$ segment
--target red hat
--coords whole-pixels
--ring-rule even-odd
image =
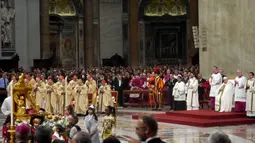
[[[30,130],[29,126],[26,124],[21,124],[16,128],[16,132],[22,134],[29,134]]]
[[[155,67],[154,70],[154,72],[159,72],[160,70],[160,68],[159,67]]]

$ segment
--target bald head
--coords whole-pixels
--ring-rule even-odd
[[[81,131],[77,132],[72,138],[71,143],[92,143],[91,140],[91,138],[89,134],[85,132]]]
[[[197,75],[198,79],[201,79],[202,77],[202,73],[200,73]]]

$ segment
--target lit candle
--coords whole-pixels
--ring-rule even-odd
[[[13,113],[14,115],[13,102],[13,85],[10,86],[11,102],[11,125],[14,126],[14,118]]]

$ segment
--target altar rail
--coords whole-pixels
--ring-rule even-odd
[[[124,90],[123,93],[123,99],[128,98],[127,96],[129,96],[131,94],[139,94],[139,97],[137,98],[133,98],[133,100],[130,100],[129,98],[129,102],[124,102],[124,106],[127,107],[127,106],[134,107],[147,107],[152,106],[149,103],[149,90]],[[203,99],[199,101],[200,104],[200,108],[204,108],[205,109],[209,108],[209,95],[205,95],[204,99]],[[169,89],[165,88],[163,90],[163,101],[164,105],[169,105],[169,101],[168,90]]]
[[[124,102],[124,106],[127,107],[125,106],[138,107],[146,107],[150,106],[149,101],[149,90],[147,89],[143,90],[124,90],[123,92],[123,96],[124,98],[122,99],[129,98],[129,102]],[[164,105],[168,105],[169,104],[168,101],[169,103],[168,96],[168,89],[166,88],[164,89],[163,90],[163,101]],[[139,94],[139,97],[137,98],[132,98],[131,101],[129,95],[131,94]]]

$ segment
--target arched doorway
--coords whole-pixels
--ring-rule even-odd
[[[55,59],[53,65],[55,67],[71,68],[78,67],[79,63],[79,57],[84,55],[79,55],[79,53],[85,53],[83,52],[79,52],[81,48],[79,48],[81,44],[81,46],[83,46],[79,39],[81,39],[82,34],[80,34],[80,32],[83,27],[83,17],[82,19],[83,12],[83,8],[81,3],[80,0],[50,0],[49,4],[50,26],[50,48],[52,55],[53,58]]]
[[[142,0],[139,7],[140,37],[140,48],[139,50],[140,54],[144,54],[143,57],[144,65],[166,64],[168,65],[187,64],[189,56],[190,56],[188,50],[190,45],[188,36],[192,36],[192,33],[190,33],[189,16],[189,0]]]

